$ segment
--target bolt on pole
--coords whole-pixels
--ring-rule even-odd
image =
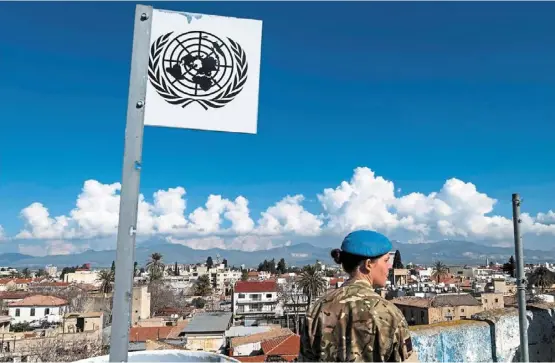
[[[528,338],[527,329],[526,300],[526,282],[524,268],[524,261],[522,241],[520,226],[521,222],[520,215],[520,209],[521,201],[519,195],[518,193],[512,194],[513,220],[516,262],[517,272],[517,291],[519,318],[520,340],[520,362],[529,362]]]

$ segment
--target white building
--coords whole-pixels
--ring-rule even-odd
[[[16,302],[9,303],[9,316],[13,319],[12,324],[27,322],[31,323],[37,321],[59,322],[61,318],[66,312],[68,305],[67,301],[53,296],[33,295]]]
[[[72,273],[68,273],[64,275],[64,282],[71,283],[77,283],[95,285],[97,286],[101,284],[99,277],[99,271],[83,270],[77,270]]]
[[[54,277],[58,277],[58,275],[57,266],[51,265],[46,265],[45,268],[45,272],[49,275],[47,276]]]
[[[245,327],[258,320],[274,320],[278,317],[279,313],[277,309],[278,301],[278,290],[277,283],[271,279],[266,281],[240,281],[236,282],[233,293],[232,304],[232,310],[235,319],[244,319]]]

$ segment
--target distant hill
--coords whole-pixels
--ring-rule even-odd
[[[214,258],[218,255],[228,260],[229,265],[238,266],[242,264],[253,267],[265,259],[285,259],[289,265],[301,266],[319,260],[327,264],[333,263],[330,256],[330,248],[317,247],[307,243],[296,244],[267,250],[248,252],[236,250],[213,249],[205,250],[198,250],[178,244],[173,244],[163,241],[151,241],[137,246],[136,258],[140,265],[144,265],[152,253],[157,252],[162,253],[165,263],[193,263],[206,261],[208,256]],[[440,241],[440,242],[421,244],[409,244],[397,242],[393,242],[395,248],[401,251],[403,263],[411,263],[429,264],[439,260],[448,264],[474,264],[485,263],[486,258],[494,262],[506,262],[510,256],[514,254],[514,248],[495,247],[487,246],[465,241]],[[78,254],[36,257],[15,253],[0,254],[0,265],[19,267],[27,266],[32,267],[42,267],[48,264],[59,266],[73,266],[88,263],[96,267],[109,267],[115,258],[115,250],[98,251],[89,250]],[[555,251],[525,250],[525,262],[529,263],[540,262],[555,262]]]

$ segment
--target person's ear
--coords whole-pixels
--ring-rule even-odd
[[[373,265],[371,261],[371,259],[366,259],[363,264],[363,266],[365,270],[367,273],[371,272]]]

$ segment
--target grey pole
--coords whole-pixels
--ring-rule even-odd
[[[146,95],[151,27],[153,10],[151,6],[136,5],[129,89],[123,165],[117,243],[115,283],[113,301],[113,317],[110,342],[110,362],[127,362],[128,358],[129,331],[131,320],[131,310],[136,228],[143,140],[145,99]]]
[[[526,300],[525,295],[526,284],[524,268],[522,238],[521,239],[520,225],[521,221],[520,216],[520,207],[521,201],[518,193],[512,194],[513,217],[516,263],[517,267],[517,281],[518,303],[519,317],[520,339],[520,362],[529,362],[528,338],[527,329]]]

